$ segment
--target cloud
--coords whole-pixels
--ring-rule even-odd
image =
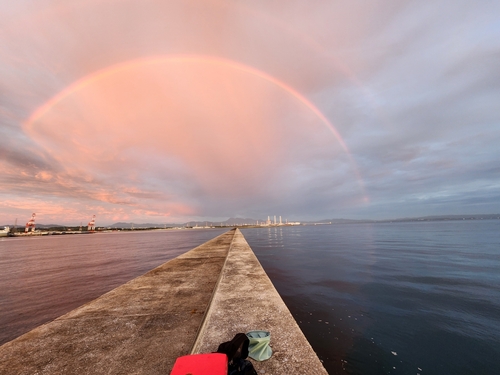
[[[113,69],[96,79],[90,77],[39,109],[26,124],[24,130],[31,140],[59,166],[54,173],[42,170],[33,175],[31,186],[39,192],[52,190],[52,195],[85,199],[132,207],[149,213],[154,205],[164,208],[163,215],[176,217],[190,212],[202,216],[228,215],[235,209],[243,210],[251,204],[263,210],[271,204],[278,207],[289,206],[288,211],[293,213],[296,208],[288,199],[296,200],[301,208],[306,200],[297,200],[297,194],[315,188],[312,173],[324,178],[325,163],[345,165],[344,173],[354,175],[352,163],[346,158],[340,142],[323,121],[292,93],[273,82],[227,64],[214,64],[212,60],[190,60],[160,59],[152,65],[150,60],[121,69]]]
[[[172,1],[105,1],[44,2],[0,2],[3,34],[0,44],[0,199],[3,203],[0,221],[36,210],[48,218],[78,221],[95,213],[108,221],[123,219],[147,222],[153,217],[171,221],[241,215],[263,218],[276,213],[295,218],[411,216],[415,214],[457,212],[457,205],[469,212],[500,210],[499,200],[493,192],[498,183],[499,139],[498,88],[499,6],[494,3],[474,4],[441,0],[428,5],[405,1],[348,2],[288,2],[285,8],[280,2]],[[191,59],[168,60],[169,56],[191,56]]]

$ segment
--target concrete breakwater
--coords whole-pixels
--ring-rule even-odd
[[[259,329],[270,331],[273,356],[267,361],[254,363],[258,372],[268,374],[326,374],[326,372],[239,230],[229,231],[78,308],[7,343],[0,347],[0,374],[169,374],[176,358],[184,354],[216,351],[219,343],[230,340],[236,333]]]

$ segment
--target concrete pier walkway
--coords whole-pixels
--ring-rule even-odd
[[[253,363],[259,374],[326,374],[325,370],[251,250],[240,231],[236,229],[229,231],[76,309],[7,343],[0,347],[0,374],[169,374],[177,357],[187,354],[215,351],[220,343],[229,340],[237,333],[258,329],[270,331],[273,356],[267,361]]]

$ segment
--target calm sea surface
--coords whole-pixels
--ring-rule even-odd
[[[500,220],[486,221],[468,221],[333,225],[324,226],[275,228],[243,231],[246,238],[330,374],[500,374]]]
[[[473,221],[328,225],[253,229],[242,230],[244,235],[330,374],[500,374],[500,220]],[[188,230],[0,239],[0,345],[83,304],[182,253],[216,236],[226,230]]]

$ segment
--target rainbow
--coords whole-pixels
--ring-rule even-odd
[[[177,63],[189,63],[210,64],[247,73],[271,83],[285,91],[311,111],[323,124],[327,126],[346,153],[349,157],[363,192],[365,203],[368,199],[365,192],[363,180],[359,172],[356,164],[346,144],[337,130],[333,125],[316,106],[295,89],[274,77],[262,71],[235,61],[217,57],[201,55],[182,55],[177,55],[155,56],[136,59],[113,65],[86,76],[76,81],[58,93],[36,109],[24,123],[25,130],[30,131],[36,122],[51,110],[56,105],[74,93],[87,87],[105,78],[121,72],[141,66]]]

